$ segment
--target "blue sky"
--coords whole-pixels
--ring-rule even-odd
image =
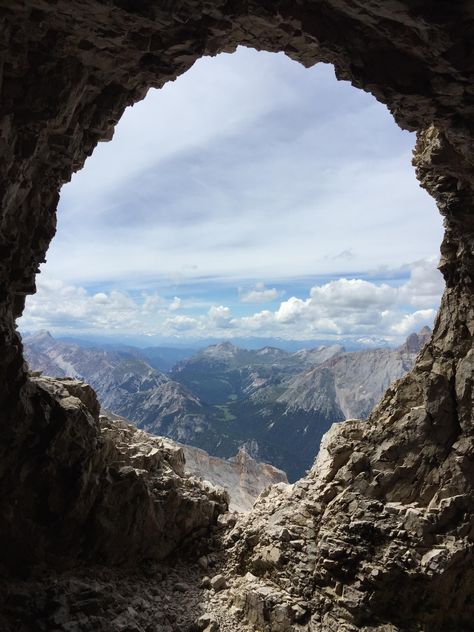
[[[168,338],[273,336],[291,339],[339,338],[399,340],[412,330],[432,323],[443,285],[436,267],[442,232],[441,220],[432,199],[418,186],[410,160],[415,137],[397,128],[387,109],[372,97],[344,82],[337,82],[331,66],[321,64],[307,70],[284,56],[240,48],[236,53],[201,59],[183,76],[159,90],[151,90],[145,99],[126,111],[111,142],[100,144],[81,172],[62,188],[57,232],[38,280],[38,293],[29,299],[20,326],[24,331],[47,328],[56,333],[132,334]]]

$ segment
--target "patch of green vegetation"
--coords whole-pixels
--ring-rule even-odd
[[[236,416],[232,414],[229,410],[228,406],[224,404],[219,404],[221,405],[215,405],[214,409],[217,409],[218,413],[218,415],[223,421],[228,422],[234,421],[236,418]]]

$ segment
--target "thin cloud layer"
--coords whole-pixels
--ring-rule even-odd
[[[331,66],[320,64],[308,70],[282,55],[239,49],[236,54],[200,59],[189,72],[161,90],[151,90],[146,99],[125,112],[112,142],[100,144],[84,167],[62,191],[58,220],[58,233],[48,254],[47,270],[52,277],[80,285],[114,282],[131,287],[146,280],[210,278],[244,281],[323,274],[354,274],[383,264],[393,268],[411,260],[433,256],[438,250],[443,228],[432,199],[418,186],[411,163],[414,136],[397,128],[385,106],[345,82],[337,82]]]

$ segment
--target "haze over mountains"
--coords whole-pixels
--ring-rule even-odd
[[[186,358],[176,356],[177,362],[167,374],[155,367],[169,365],[173,354],[170,349],[162,365],[163,353],[159,348],[141,349],[126,347],[118,350],[55,340],[49,333],[43,332],[24,338],[26,358],[32,370],[40,370],[49,375],[82,378],[93,386],[104,408],[128,419],[149,432],[200,448],[212,455],[226,458],[234,456],[241,447],[258,460],[268,462],[285,471],[290,481],[299,478],[312,464],[323,435],[333,423],[348,418],[365,418],[388,386],[412,367],[416,355],[431,332],[427,327],[418,334],[412,334],[404,345],[396,349],[370,349],[348,353],[340,344],[291,352],[269,346],[258,350],[242,349],[228,342],[212,345]]]

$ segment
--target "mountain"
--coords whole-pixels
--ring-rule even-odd
[[[253,391],[271,383],[277,383],[309,366],[318,364],[342,352],[344,348],[340,345],[326,346],[292,353],[273,347],[267,346],[257,350],[242,349],[229,342],[223,342],[208,347],[176,365],[170,374],[175,380],[186,386],[209,404],[221,404],[247,396]]]
[[[213,407],[220,430],[220,443],[208,451],[227,457],[226,451],[243,444],[254,457],[271,463],[287,472],[289,480],[296,480],[312,465],[323,435],[334,423],[350,417],[365,418],[391,383],[412,368],[417,353],[430,336],[430,330],[426,328],[418,334],[414,334],[398,349],[369,349],[348,353],[339,345],[322,346],[314,349],[306,349],[291,353],[272,347],[255,350],[241,349],[228,342],[210,346],[177,365],[171,373],[172,377]]]
[[[99,347],[83,347],[78,344],[57,341],[47,332],[43,331],[24,339],[25,357],[32,370],[39,370],[46,374],[58,377],[74,377],[88,382],[96,391],[102,407],[128,419],[132,419],[137,426],[153,434],[166,436],[178,441],[186,442],[188,434],[194,436],[204,432],[205,438],[201,447],[206,447],[208,438],[213,446],[217,440],[207,420],[210,416],[207,405],[186,389],[183,385],[172,380],[164,373],[152,367],[134,351],[113,351]]]
[[[229,494],[229,511],[248,512],[262,491],[269,486],[278,483],[289,483],[285,473],[269,464],[257,462],[242,447],[234,457],[224,459],[209,455],[203,449],[161,438],[163,445],[174,453],[180,449],[184,458],[184,472],[218,487],[222,487]],[[101,419],[102,424],[114,423],[117,428],[131,428],[130,421],[109,411],[104,410]]]
[[[287,383],[285,392],[276,400],[280,403],[285,403],[288,411],[297,410],[315,411],[319,410],[324,413],[327,409],[329,402],[335,402],[341,411],[344,418],[365,418],[380,399],[390,384],[411,369],[416,356],[431,334],[429,328],[425,328],[418,334],[412,334],[402,346],[397,349],[373,349],[350,353],[342,353],[294,377]]]
[[[368,349],[348,353],[341,345],[329,345],[289,352],[269,345],[259,349],[243,349],[229,342],[214,344],[181,361],[167,374],[155,369],[137,348],[119,351],[56,341],[46,331],[24,339],[26,357],[31,367],[56,376],[68,375],[86,380],[94,387],[104,408],[133,421],[140,428],[204,450],[211,455],[227,459],[244,447],[248,454],[259,461],[271,463],[287,473],[289,480],[296,480],[312,465],[323,435],[333,423],[352,417],[366,417],[391,383],[411,368],[417,353],[431,333],[426,327],[418,334],[412,334],[399,349]]]
[[[120,342],[115,342],[96,340],[84,339],[73,337],[58,337],[57,341],[71,344],[75,344],[82,348],[98,348],[112,352],[124,352],[138,357],[144,360],[154,368],[164,372],[168,371],[177,363],[193,355],[198,350],[195,348],[158,346],[150,347],[138,347]],[[24,339],[30,338],[32,334],[22,333]],[[48,332],[41,332],[44,334],[50,333]]]

